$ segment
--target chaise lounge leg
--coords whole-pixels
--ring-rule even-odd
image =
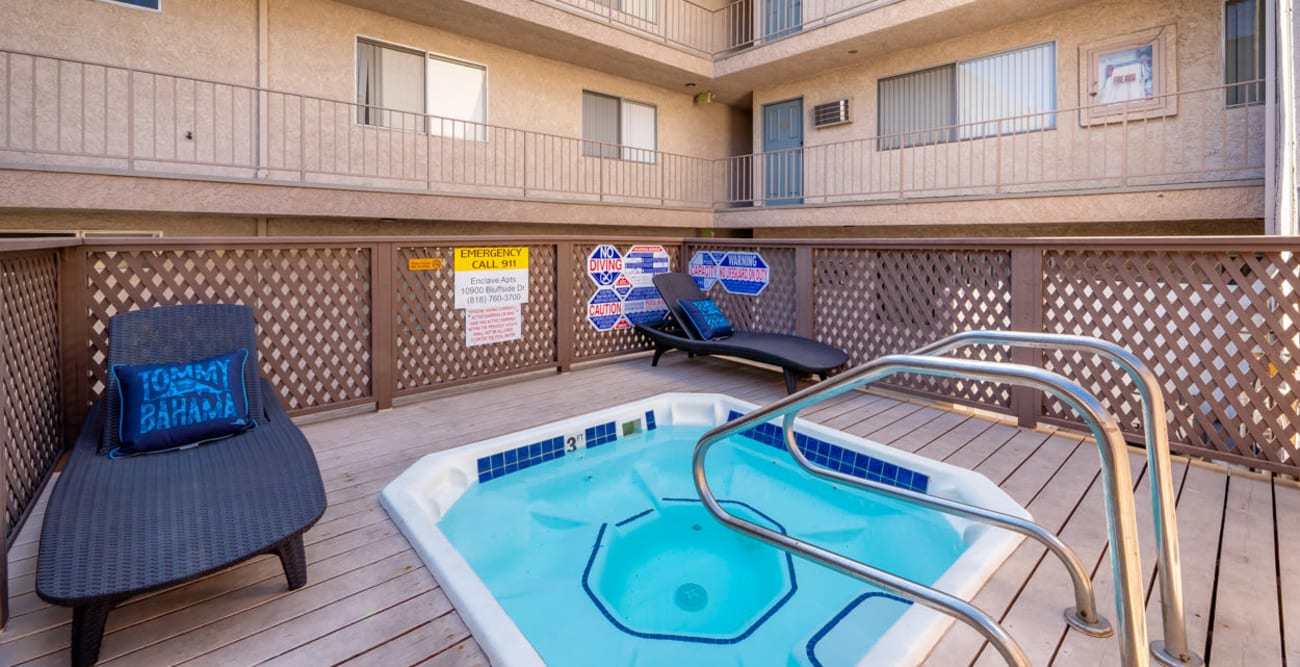
[[[288,583],[288,589],[293,590],[303,587],[307,582],[307,568],[304,543],[302,533],[280,543],[276,551],[282,563]]]
[[[794,394],[797,388],[795,374],[788,368],[783,370],[785,382],[788,394]]]
[[[652,360],[652,367],[657,367],[661,357],[664,353],[670,349],[669,347],[656,343],[654,354]]]
[[[109,603],[94,603],[74,607],[73,611],[71,653],[71,663],[73,667],[88,667],[95,664],[98,658],[107,616],[113,604]]]

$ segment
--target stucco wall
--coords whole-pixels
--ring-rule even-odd
[[[488,86],[488,124],[581,138],[582,126],[581,92],[585,89],[654,104],[658,111],[658,146],[660,151],[711,158],[725,156],[733,117],[728,107],[720,104],[694,105],[692,97],[696,89],[668,90],[571,64],[556,62],[425,26],[326,0],[274,0],[270,14],[271,87],[341,100],[355,99],[355,39],[360,35],[487,66]]]
[[[161,13],[100,0],[5,0],[0,3],[0,47],[12,50],[248,85],[257,83],[257,0],[164,0]]]

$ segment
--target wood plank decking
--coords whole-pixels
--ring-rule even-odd
[[[446,395],[391,410],[313,423],[303,427],[316,450],[329,495],[329,510],[307,536],[310,585],[288,593],[278,561],[265,556],[187,585],[131,600],[110,613],[100,665],[402,665],[453,666],[488,665],[488,661],[438,585],[377,502],[379,490],[423,454],[666,391],[716,391],[761,404],[784,395],[780,375],[720,360],[690,358],[669,354],[658,369],[639,358]],[[1174,459],[1184,580],[1191,647],[1218,667],[1300,666],[1300,569],[1293,566],[1300,551],[1300,485],[1249,473]],[[892,446],[982,472],[1030,510],[1037,521],[1059,532],[1093,571],[1102,613],[1115,618],[1096,448],[1076,432],[1022,429],[982,417],[873,394],[848,394],[818,405],[802,416]],[[1091,639],[1067,630],[1059,611],[1072,602],[1068,578],[1059,564],[1034,543],[1024,543],[973,601],[999,619],[1038,665],[1115,665],[1119,656],[1114,640]],[[48,666],[68,664],[70,610],[43,604],[33,592],[40,513],[39,507],[9,554],[12,619],[0,637],[0,665]],[[1136,484],[1151,637],[1161,637],[1159,598],[1154,586],[1154,548],[1145,459],[1136,452],[1130,459]],[[1002,664],[974,631],[961,625],[948,632],[925,663],[937,667]]]

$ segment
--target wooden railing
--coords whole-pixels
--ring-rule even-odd
[[[104,391],[108,319],[115,313],[153,306],[200,302],[242,303],[253,308],[259,328],[261,368],[295,416],[348,407],[384,407],[421,393],[640,351],[650,344],[632,329],[596,330],[586,319],[597,285],[587,276],[587,260],[599,242],[588,238],[484,237],[447,238],[221,239],[81,239],[0,242],[0,485],[6,545],[10,544],[92,401]],[[774,241],[702,239],[610,239],[619,249],[648,242],[663,245],[679,271],[697,251],[756,250],[769,268],[770,284],[756,297],[711,291],[739,328],[809,335],[849,351],[852,364],[899,352],[969,329],[1008,329],[1095,336],[1130,348],[1155,371],[1165,392],[1172,446],[1178,452],[1290,475],[1300,474],[1300,241],[1294,238],[1228,237],[1175,239]],[[467,343],[465,313],[455,307],[453,257],[455,247],[528,247],[530,297],[520,308],[520,337],[480,346]],[[1104,400],[1134,443],[1142,441],[1141,407],[1127,377],[1098,360],[1073,354],[973,347],[963,354],[1041,366],[1074,378]],[[895,389],[1013,415],[1025,426],[1040,422],[1079,427],[1078,417],[1057,401],[996,384],[904,376],[888,383]]]
[[[954,333],[974,329],[1003,329],[1093,336],[1128,347],[1157,373],[1166,396],[1174,451],[1294,475],[1300,465],[1300,239],[1272,237],[1194,239],[1144,238],[1123,239],[789,242],[689,240],[686,250],[758,250],[771,266],[771,285],[757,298],[713,292],[741,326],[804,334],[845,349],[857,364],[887,354],[907,352]],[[1076,379],[1105,401],[1134,442],[1142,442],[1141,406],[1129,378],[1095,359],[1068,354],[976,348],[965,354],[1042,366]],[[999,385],[914,377],[891,384],[901,390],[1014,415],[1025,426],[1040,422],[1078,426],[1077,416],[1059,402]]]

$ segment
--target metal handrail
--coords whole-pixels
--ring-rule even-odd
[[[711,514],[728,527],[887,590],[969,624],[987,638],[1009,664],[1019,667],[1029,664],[1022,650],[994,620],[973,605],[930,587],[900,577],[736,517],[724,511],[710,490],[704,471],[708,450],[716,443],[753,425],[791,415],[810,405],[904,371],[936,376],[1002,382],[1038,389],[1058,397],[1082,416],[1098,445],[1103,471],[1102,480],[1115,591],[1121,664],[1127,667],[1147,667],[1147,652],[1138,649],[1147,643],[1131,475],[1126,460],[1127,448],[1117,425],[1098,400],[1075,383],[1052,372],[1030,366],[912,355],[895,355],[879,358],[708,431],[696,445],[693,463],[694,481],[703,502]]]
[[[1151,496],[1157,546],[1164,638],[1151,643],[1152,656],[1160,663],[1172,667],[1200,667],[1205,661],[1189,649],[1186,629],[1174,495],[1164,399],[1154,372],[1140,359],[1123,347],[1108,341],[1076,335],[1007,331],[966,331],[924,346],[911,353],[918,355],[943,355],[965,345],[992,344],[1040,349],[1087,351],[1112,360],[1134,380],[1142,401],[1145,442],[1148,464],[1154,478]]]
[[[784,419],[784,431],[787,448],[797,463],[812,474],[925,506],[933,510],[993,525],[1026,536],[1039,542],[1062,562],[1070,576],[1074,592],[1075,606],[1065,610],[1064,615],[1069,625],[1090,636],[1107,637],[1113,634],[1113,629],[1107,620],[1097,612],[1095,595],[1089,575],[1074,551],[1057,536],[1040,525],[1028,520],[945,498],[856,477],[812,463],[796,444],[794,428],[795,414],[787,413]]]

